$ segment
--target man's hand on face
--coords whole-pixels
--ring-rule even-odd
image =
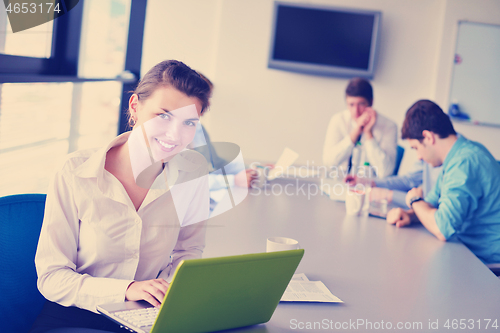
[[[368,118],[363,128],[363,134],[367,135],[368,139],[370,139],[373,137],[372,130],[376,122],[377,117],[377,113],[373,108],[369,107],[367,107],[364,112],[362,116],[366,114]]]
[[[356,119],[356,123],[361,130],[364,130],[365,126],[370,122],[371,114],[371,113],[365,111]]]

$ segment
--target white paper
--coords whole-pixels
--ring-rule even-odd
[[[294,151],[287,147],[286,147],[276,163],[274,168],[270,170],[268,176],[268,180],[272,180],[276,178],[285,172],[289,166],[291,166],[297,159],[299,155]]]
[[[324,284],[320,281],[297,281],[291,280],[280,301],[289,302],[338,302],[342,303],[344,302],[332,294]]]
[[[309,281],[309,280],[305,274],[303,273],[299,273],[301,274],[294,274],[291,280],[292,281]]]
[[[345,201],[348,188],[348,186],[343,180],[335,179],[322,179],[320,187],[323,192],[328,195],[330,199],[343,202]]]

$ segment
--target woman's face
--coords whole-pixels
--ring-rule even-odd
[[[193,140],[201,109],[201,103],[196,97],[189,97],[185,94],[170,86],[157,88],[150,97],[139,102],[136,95],[132,96],[130,103],[132,115],[137,120],[133,130],[142,130],[147,143],[151,149],[152,156],[155,161],[164,160],[168,160],[176,154],[180,152]]]

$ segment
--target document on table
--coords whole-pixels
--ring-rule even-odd
[[[295,274],[286,289],[280,301],[287,302],[339,302],[344,303],[339,298],[333,295],[321,281],[311,281],[303,274]]]
[[[288,168],[290,166],[295,162],[299,155],[294,151],[287,147],[286,147],[276,163],[274,168],[270,170],[268,175],[267,178],[268,180],[272,180],[278,177],[285,172]]]
[[[335,179],[323,179],[320,186],[321,190],[333,200],[338,201],[344,202],[346,197],[348,186],[343,180]]]
[[[294,274],[291,280],[292,281],[309,281],[309,280],[305,274],[303,273],[299,273],[301,274]]]

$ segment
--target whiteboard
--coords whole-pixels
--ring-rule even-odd
[[[459,21],[458,32],[449,103],[457,103],[461,111],[469,115],[470,121],[476,124],[500,125],[500,25],[496,25],[463,21]]]

